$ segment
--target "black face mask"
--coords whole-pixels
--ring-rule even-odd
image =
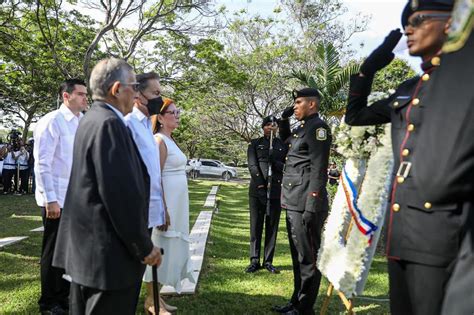
[[[150,116],[151,115],[159,114],[160,110],[163,105],[163,98],[160,96],[157,97],[152,99],[148,99],[147,98],[148,102],[146,106],[148,110]]]

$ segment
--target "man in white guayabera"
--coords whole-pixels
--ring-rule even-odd
[[[35,196],[37,204],[41,207],[44,229],[41,259],[41,295],[38,302],[41,314],[66,314],[68,309],[69,283],[62,278],[65,270],[51,266],[61,214],[68,185],[72,166],[73,146],[74,139],[79,122],[83,115],[82,112],[87,108],[87,89],[85,84],[82,80],[74,79],[68,79],[61,84],[58,97],[64,102],[58,109],[49,113],[40,119],[34,131],[34,150],[36,186]]]

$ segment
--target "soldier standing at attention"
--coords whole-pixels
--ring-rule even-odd
[[[317,297],[322,273],[316,268],[317,255],[320,245],[322,228],[328,213],[328,200],[326,188],[328,163],[331,143],[331,136],[329,126],[317,115],[321,99],[318,90],[313,88],[305,88],[301,90],[293,90],[294,106],[288,108],[283,112],[280,124],[280,137],[288,144],[289,148],[283,173],[282,190],[282,206],[287,212],[286,220],[292,260],[294,280],[294,290],[288,305],[272,307],[274,311],[286,314],[314,314],[313,307]],[[294,113],[301,125],[291,132],[288,118]]]
[[[273,265],[273,260],[280,217],[281,209],[280,194],[281,196],[281,183],[287,150],[287,146],[280,138],[276,137],[276,132],[278,128],[276,116],[268,116],[263,119],[262,126],[264,136],[256,139],[251,140],[247,151],[248,165],[251,177],[249,188],[250,230],[250,264],[246,269],[246,273],[252,273],[260,269],[260,254],[263,226],[265,221],[265,238],[263,267],[272,273],[280,273]],[[267,197],[268,183],[268,178],[269,164],[272,168],[272,181],[270,187],[270,193]],[[273,131],[272,144],[272,149],[270,154],[270,139]],[[266,214],[267,204],[270,201],[270,211]]]
[[[423,74],[402,83],[394,94],[367,107],[367,102],[375,72],[387,66],[394,57],[392,51],[402,35],[398,30],[391,32],[382,45],[373,52],[361,66],[360,73],[351,77],[349,97],[345,119],[347,124],[355,126],[391,123],[394,164],[393,184],[389,198],[389,208],[386,219],[386,247],[388,264],[391,314],[440,314],[445,286],[450,274],[449,267],[454,261],[458,252],[462,235],[462,224],[465,214],[460,203],[439,203],[423,197],[421,189],[416,183],[417,169],[412,165],[413,155],[421,144],[419,136],[431,107],[424,100],[427,94],[431,78],[436,72],[441,63],[440,52],[450,25],[449,19],[453,4],[453,0],[418,0],[407,4],[401,16],[410,55],[421,57]]]

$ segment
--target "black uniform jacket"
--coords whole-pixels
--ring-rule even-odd
[[[462,206],[458,203],[437,203],[423,197],[415,181],[416,171],[412,164],[412,157],[414,152],[419,149],[419,131],[423,128],[425,112],[429,111],[429,104],[423,101],[426,94],[426,86],[440,62],[439,56],[434,58],[422,64],[423,75],[406,81],[400,85],[396,92],[389,98],[376,102],[367,108],[367,97],[370,93],[372,80],[366,77],[352,76],[350,85],[349,100],[345,120],[350,125],[370,125],[392,122],[391,131],[394,161],[394,169],[392,189],[389,197],[390,207],[387,212],[386,223],[387,243],[386,250],[389,259],[399,259],[436,266],[447,266],[455,257],[459,246],[461,235],[461,218]]]
[[[256,139],[252,139],[248,147],[247,155],[248,161],[248,166],[251,177],[249,188],[249,196],[260,197],[259,192],[257,187],[261,185],[267,186],[267,185],[270,139],[265,137],[261,137]],[[280,199],[281,195],[281,182],[283,175],[283,169],[288,148],[279,137],[275,137],[273,140],[273,148],[272,177],[272,181],[270,195],[270,199]]]
[[[320,118],[318,114],[314,114],[302,120],[300,126],[291,132],[288,119],[280,121],[280,135],[283,140],[288,143],[289,149],[287,156],[283,175],[282,196],[282,208],[289,210],[316,212],[328,212],[328,206],[326,186],[327,180],[327,172],[330,149],[332,138],[328,125]]]
[[[421,100],[429,105],[430,110],[425,114],[426,120],[420,132],[420,149],[415,152],[413,164],[417,171],[417,181],[425,197],[435,201],[450,202],[461,200],[474,200],[474,34],[469,39],[461,50],[441,56],[440,67],[433,76],[428,85],[429,93]]]
[[[441,65],[431,78],[428,86],[429,92],[422,100],[428,104],[430,109],[425,115],[426,119],[420,132],[420,141],[419,148],[413,156],[413,166],[417,171],[416,181],[423,196],[428,199],[439,202],[465,202],[464,206],[469,210],[469,217],[465,225],[467,233],[459,253],[457,263],[447,291],[443,314],[474,314],[474,156],[474,31],[463,48],[458,51],[441,56]]]
[[[143,274],[145,265],[140,262],[150,253],[153,247],[147,227],[149,198],[149,176],[128,130],[123,121],[106,104],[96,101],[79,123],[74,143],[72,171],[59,227],[53,265],[59,267],[65,268],[75,283],[100,290],[113,290],[126,288],[139,282]]]

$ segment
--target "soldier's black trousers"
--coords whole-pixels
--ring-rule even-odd
[[[302,217],[303,212],[287,210],[286,222],[292,260],[294,280],[294,290],[290,301],[298,310],[300,314],[314,314],[313,308],[318,294],[321,278],[321,272],[316,268],[317,254],[320,246],[322,227],[327,216],[327,212],[317,213],[315,221],[304,225]]]
[[[274,255],[277,235],[281,211],[281,206],[280,199],[271,199],[270,206],[270,216],[266,216],[266,205],[261,198],[251,196],[249,197],[250,219],[250,259],[251,263],[259,263],[260,261],[261,245],[263,226],[265,224],[264,258],[263,263],[272,263]]]
[[[41,207],[44,230],[43,236],[40,273],[41,283],[41,295],[38,303],[41,310],[47,310],[57,305],[66,308],[70,305],[68,300],[70,288],[70,283],[62,278],[65,271],[64,269],[53,267],[52,263],[54,251],[60,219],[50,219],[46,218],[46,211],[44,207]]]
[[[437,315],[441,313],[441,308],[446,285],[450,275],[448,267],[442,267],[425,265],[406,261],[388,260],[390,299],[391,315],[421,315],[430,314]]]

